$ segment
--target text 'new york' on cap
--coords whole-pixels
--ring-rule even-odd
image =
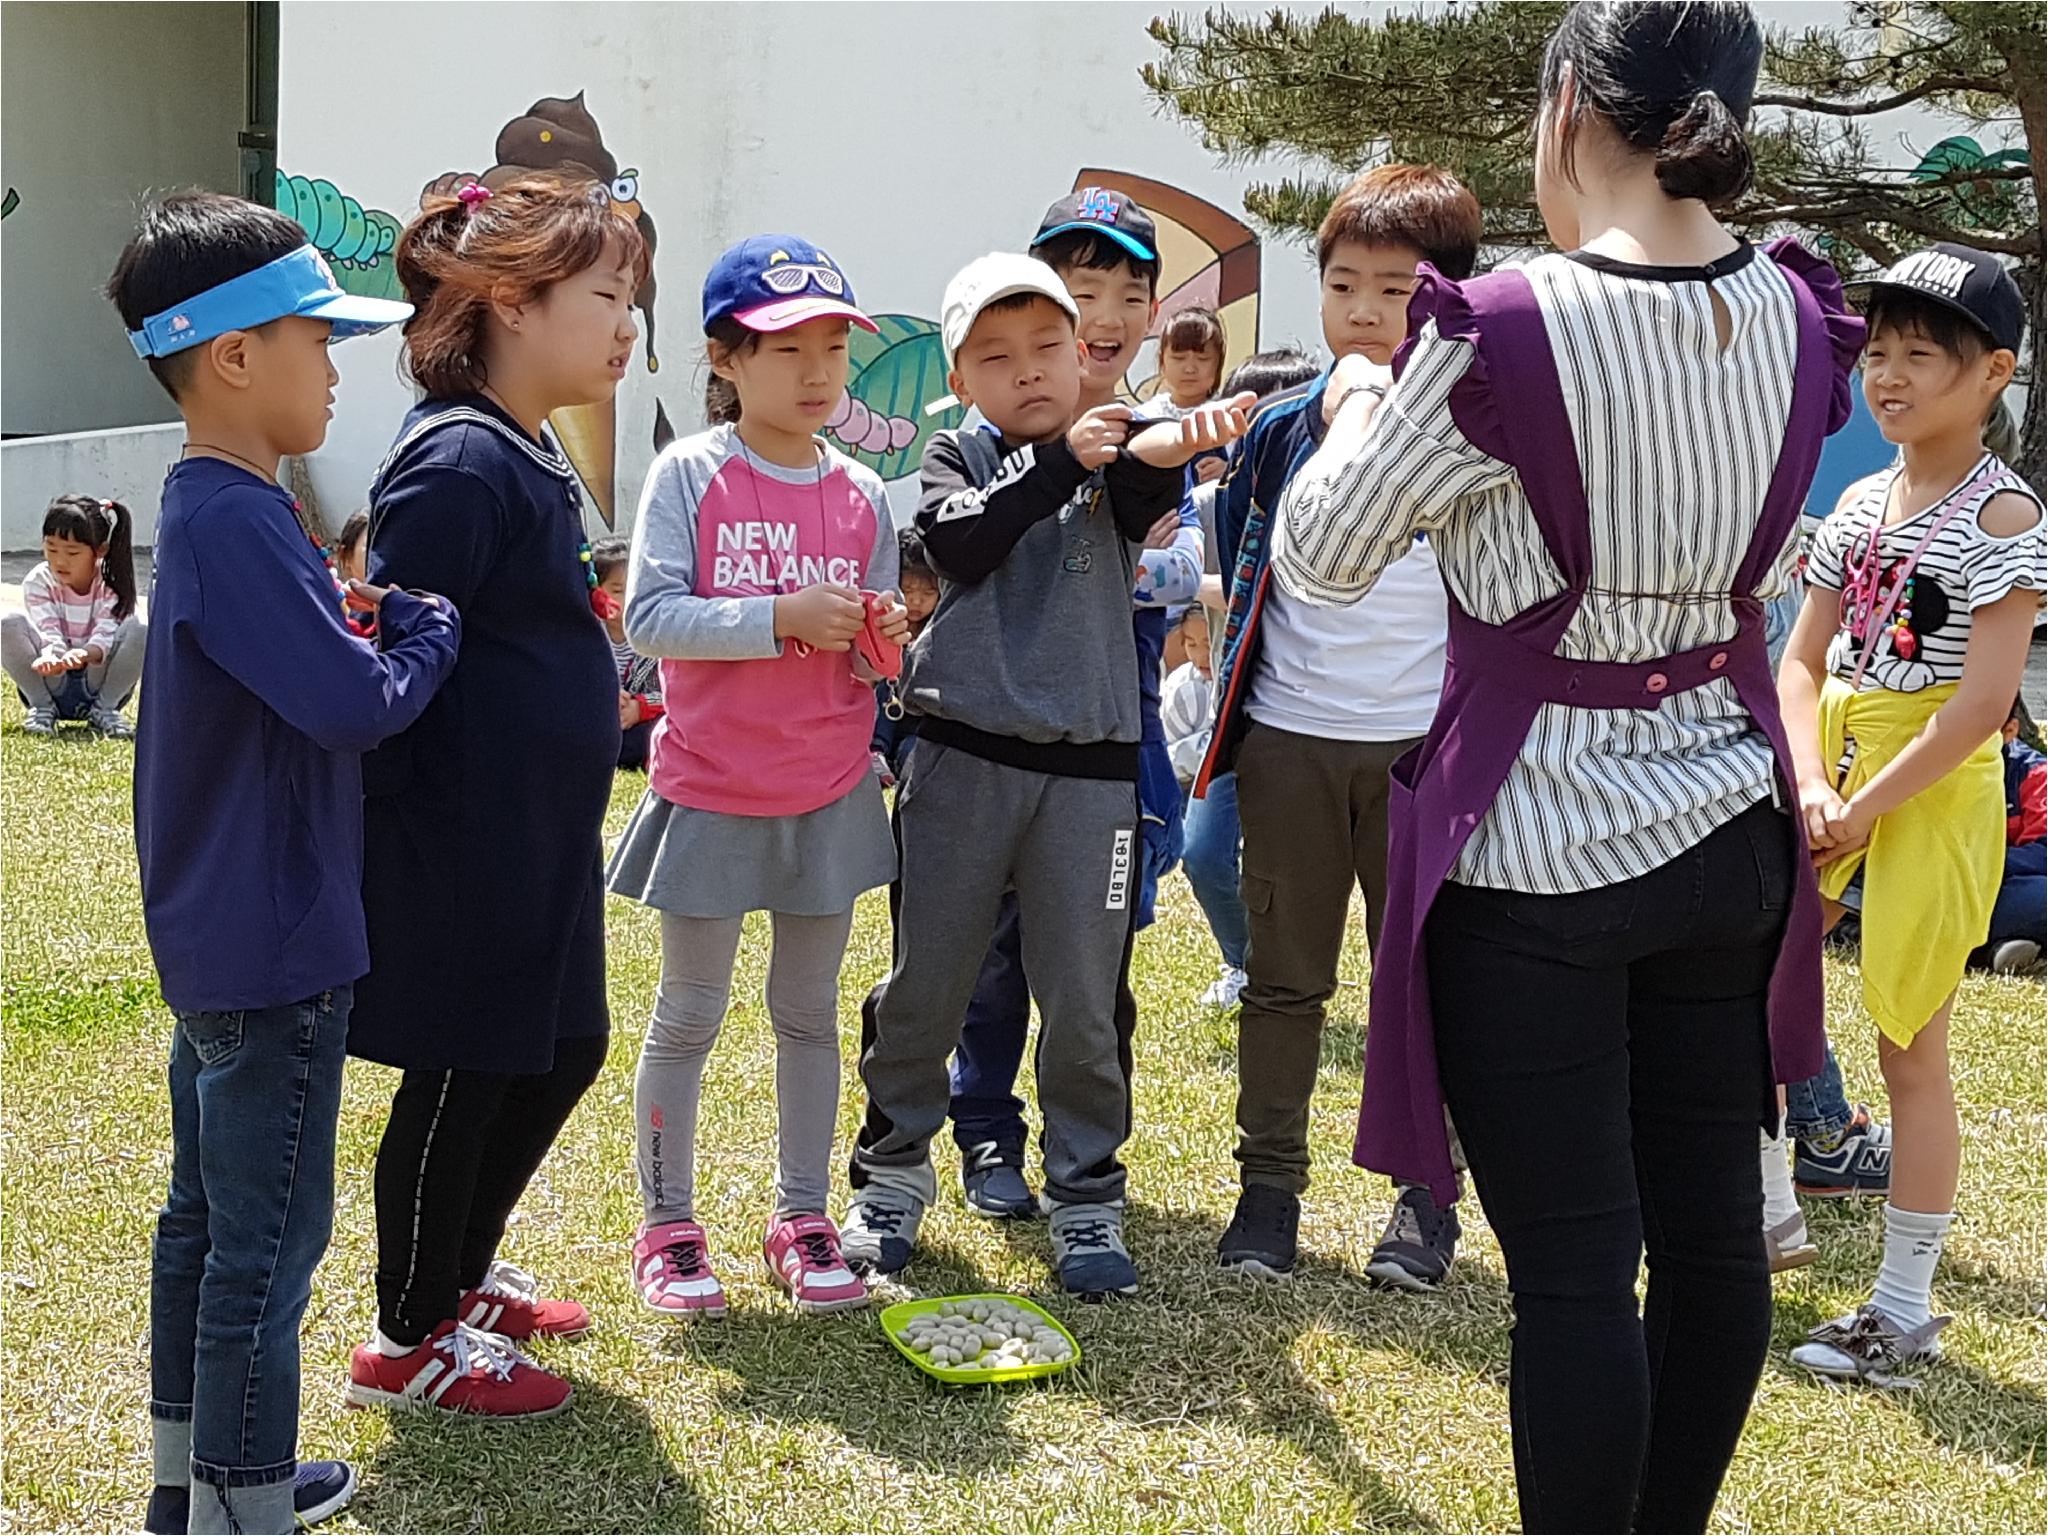
[[[1995,348],[2019,351],[2026,323],[2024,299],[2016,282],[2003,263],[1989,253],[1946,241],[1901,258],[1878,277],[1848,284],[1846,289],[1864,302],[1874,292],[1885,290],[1914,293],[1963,315],[1987,335]]]

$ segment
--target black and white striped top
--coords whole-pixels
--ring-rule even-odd
[[[1638,663],[1733,638],[1736,624],[1727,598],[1761,515],[1788,417],[1798,337],[1793,292],[1777,265],[1747,245],[1706,267],[1641,267],[1585,253],[1537,258],[1525,268],[1548,328],[1591,515],[1593,581],[1558,650],[1571,658]],[[1466,844],[1451,878],[1465,884],[1536,893],[1572,893],[1640,876],[1684,852],[1769,792],[1775,783],[1771,751],[1727,681],[1717,681],[1640,712],[1544,704],[1490,812]],[[1500,624],[1564,589],[1514,469],[1471,445],[1453,421],[1449,396],[1472,362],[1471,344],[1438,336],[1433,321],[1421,332],[1402,378],[1375,415],[1364,449],[1347,465],[1307,464],[1282,497],[1273,568],[1286,589],[1311,602],[1356,602],[1419,531],[1426,532],[1457,601],[1478,620]],[[1797,541],[1790,542],[1760,591],[1769,600],[1792,584]],[[1714,294],[1732,322],[1725,349],[1716,333]]]
[[[1860,686],[1909,693],[1961,680],[1974,611],[2023,588],[2041,592],[2048,584],[2043,566],[2048,540],[2041,522],[2017,535],[2000,538],[1984,531],[1978,519],[1984,506],[1999,493],[2013,491],[2038,501],[2024,480],[1988,451],[1950,494],[1918,514],[1878,531],[1899,469],[1896,465],[1856,485],[1814,536],[1806,577],[1811,586],[1843,593],[1839,625],[1828,649],[1828,669],[1844,682],[1854,682],[1865,648],[1863,626],[1872,595],[1887,598],[1900,579],[1903,566],[1933,527],[1941,525],[1911,573],[1906,597],[1874,640]],[[1872,534],[1878,533],[1875,594],[1869,581],[1852,582],[1856,572],[1868,572]],[[1944,510],[1952,507],[1955,515],[1940,524]]]

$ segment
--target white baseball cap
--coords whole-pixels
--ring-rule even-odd
[[[1001,299],[1020,294],[1040,295],[1055,303],[1078,325],[1078,310],[1062,279],[1050,266],[1034,257],[1017,253],[997,252],[982,256],[965,266],[947,285],[942,302],[942,338],[948,369],[954,367],[956,351],[966,338],[976,319],[989,305]]]

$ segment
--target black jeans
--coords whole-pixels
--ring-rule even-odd
[[[1427,921],[1428,956],[1441,1080],[1484,1209],[1504,1253],[1515,1313],[1510,1388],[1513,1447],[1523,1527],[1529,1532],[1703,1531],[1744,1424],[1771,1334],[1772,1298],[1760,1224],[1759,1126],[1770,1079],[1765,1000],[1794,881],[1794,842],[1783,814],[1764,801],[1670,863],[1636,879],[1573,895],[1546,896],[1446,885]],[[1640,1316],[1634,1287],[1646,1247],[1650,1280]]]
[[[596,1079],[605,1061],[607,1036],[560,1039],[552,1071],[542,1075],[512,1075],[459,1070],[405,1072],[376,1159],[375,1192],[378,1251],[376,1282],[380,1330],[396,1343],[417,1344],[455,1312],[462,1293],[482,1282],[504,1233],[506,1222],[570,1113]]]

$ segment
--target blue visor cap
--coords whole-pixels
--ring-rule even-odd
[[[168,357],[232,331],[251,329],[285,317],[298,316],[330,322],[332,341],[369,334],[410,318],[415,309],[408,303],[348,294],[337,285],[328,262],[308,243],[265,265],[220,284],[146,320],[140,330],[127,333],[138,358]]]

